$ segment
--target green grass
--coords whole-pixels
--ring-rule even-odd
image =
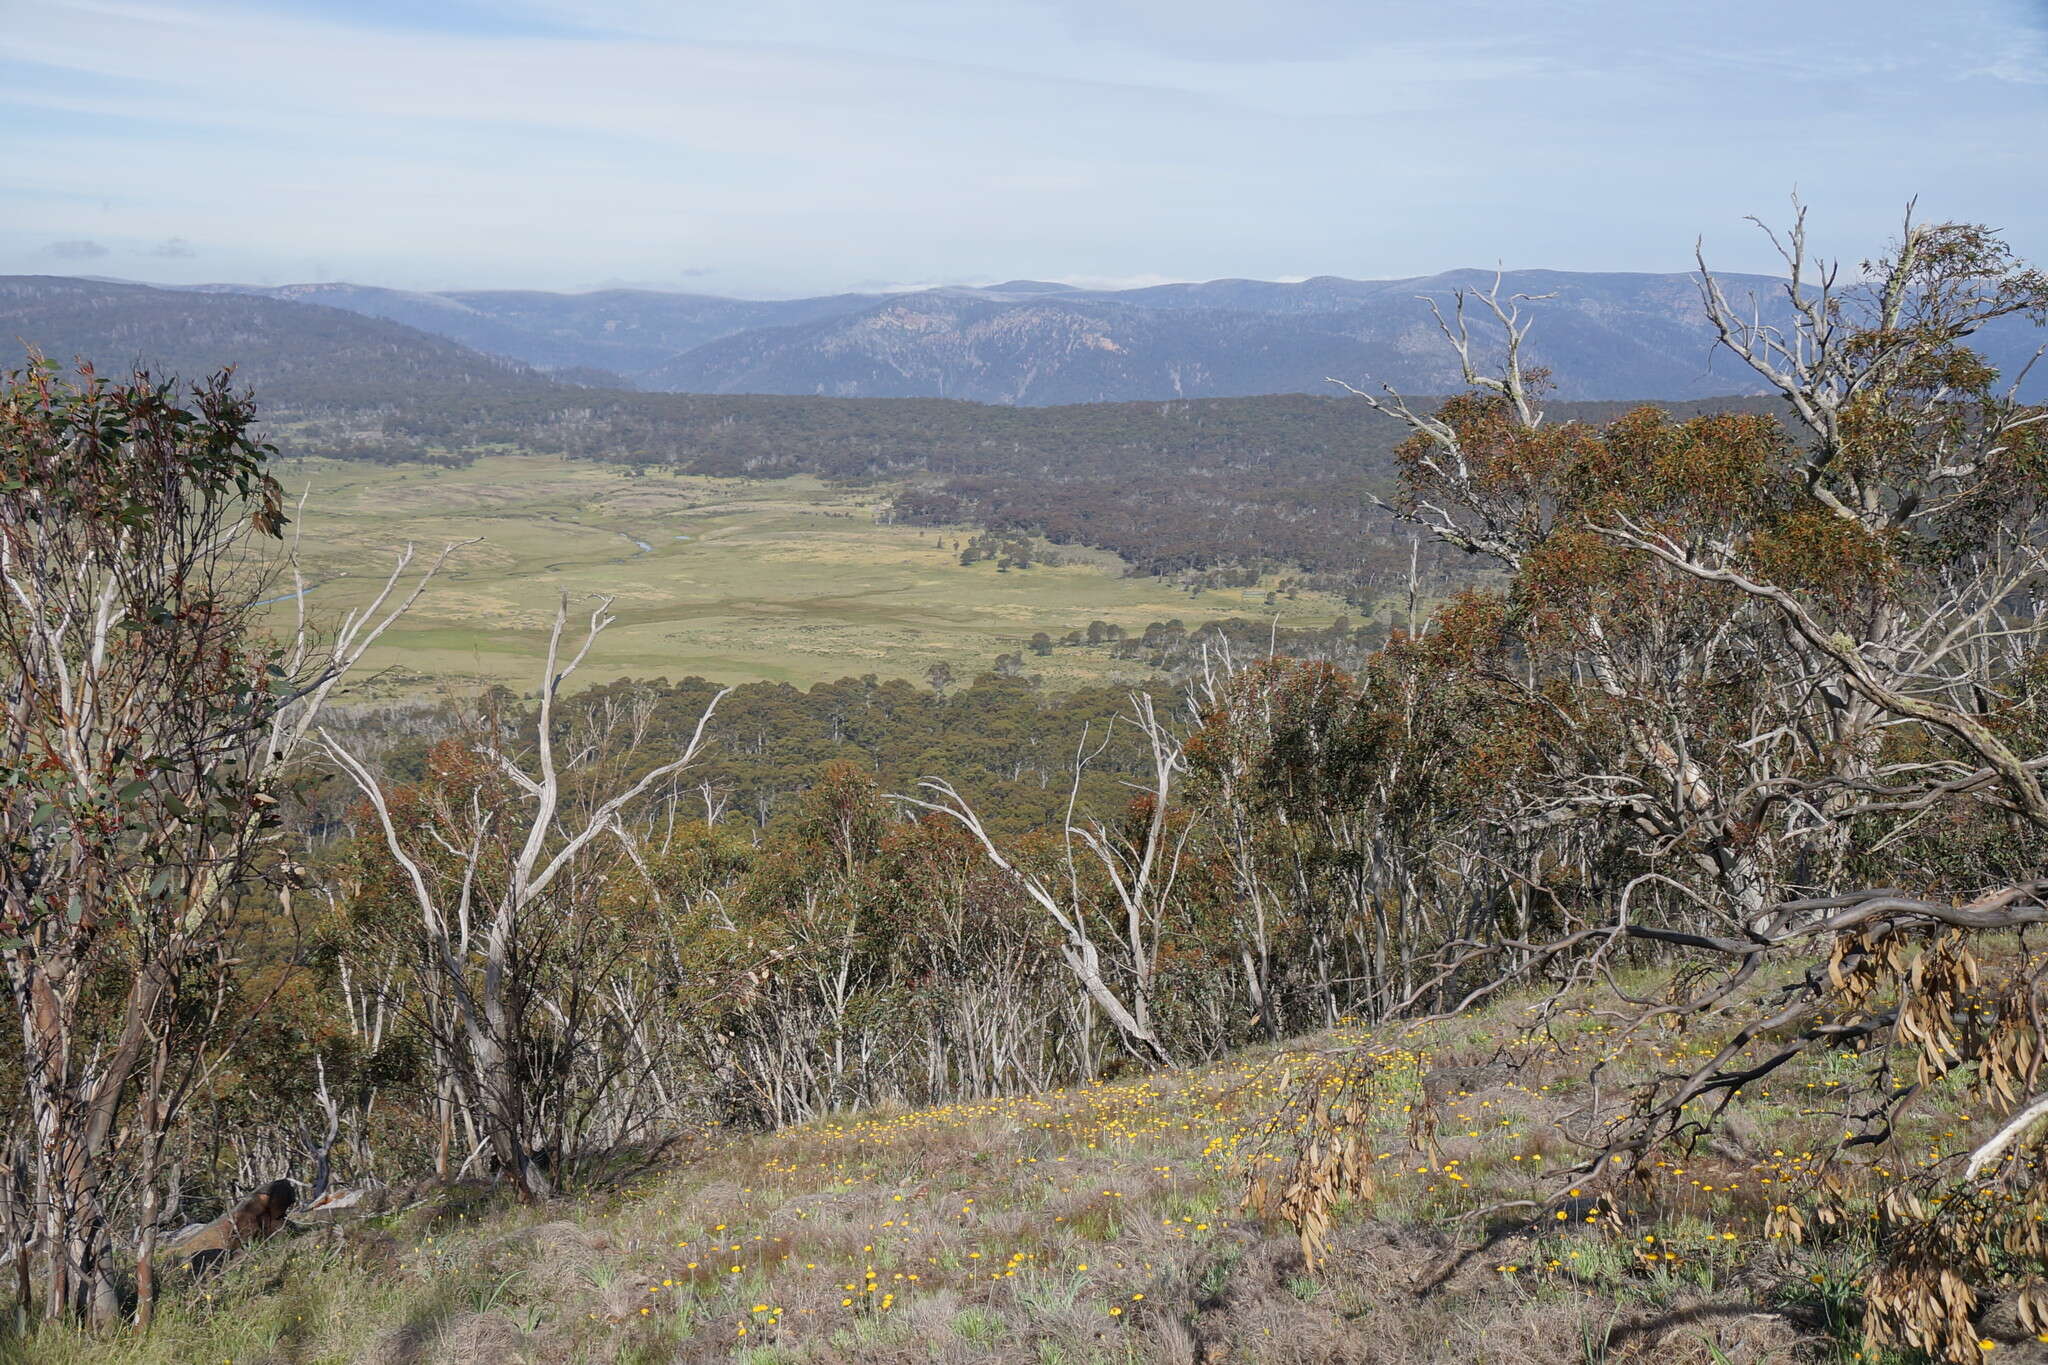
[[[562,591],[583,602],[610,594],[617,621],[588,665],[587,679],[700,675],[726,682],[765,680],[803,685],[867,673],[922,681],[931,665],[944,661],[963,683],[1043,630],[1056,639],[1096,618],[1136,631],[1156,620],[1264,616],[1266,587],[1192,594],[1166,579],[1123,577],[1121,561],[1098,551],[1060,549],[1066,564],[1003,572],[987,561],[962,567],[955,547],[974,532],[880,523],[888,489],[836,489],[810,477],[768,481],[629,474],[616,466],[502,454],[458,470],[307,460],[280,470],[289,489],[309,491],[300,528],[309,618],[319,623],[367,600],[399,548],[410,542],[425,552],[476,537],[365,662],[403,678],[532,685],[540,670],[554,604]],[[1063,648],[1026,662],[1052,685],[1138,681],[1147,675],[1141,661],[1112,661],[1106,649]],[[1284,624],[1320,627],[1345,611],[1336,599],[1304,594],[1284,604]],[[291,623],[292,605],[271,608],[278,626]]]

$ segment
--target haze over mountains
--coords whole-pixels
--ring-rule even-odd
[[[307,366],[346,360],[349,375],[326,374],[323,386],[417,363],[457,386],[566,383],[680,393],[952,398],[1016,406],[1330,391],[1329,377],[1427,395],[1460,388],[1460,375],[1424,299],[1448,310],[1455,290],[1489,284],[1491,272],[1460,270],[1418,279],[1363,281],[1324,277],[1293,283],[1229,280],[1098,291],[1040,282],[764,301],[628,289],[569,294],[522,291],[412,292],[346,283],[166,288],[56,277],[12,277],[0,282],[0,331],[59,355],[86,354],[104,362],[175,361],[184,371],[236,360],[255,373],[279,369],[311,381]],[[1534,296],[1531,360],[1553,371],[1561,399],[1681,399],[1761,392],[1757,379],[1725,352],[1717,355],[1692,275],[1522,271],[1505,275],[1506,290]],[[2039,331],[2015,319],[1986,333],[1982,346],[2002,368],[2017,368],[2038,344]],[[1736,274],[1722,278],[1731,299],[1755,295],[1767,317],[1782,310],[1775,278]],[[1484,355],[1499,335],[1489,318],[1473,328]]]
[[[345,284],[212,288],[343,309],[398,322],[542,368],[606,370],[648,390],[705,393],[815,394],[848,397],[951,397],[991,403],[1040,404],[1325,391],[1329,377],[1391,383],[1414,392],[1448,392],[1460,379],[1422,299],[1448,306],[1454,290],[1490,282],[1490,273],[1466,270],[1418,279],[1367,282],[1325,277],[1294,283],[1230,280],[1093,291],[1036,281],[763,302],[623,289],[571,295],[508,291],[408,292]],[[1520,271],[1505,277],[1508,291],[1547,295],[1533,343],[1536,359],[1560,375],[1560,396],[1569,398],[1686,397],[1755,390],[1754,379],[1726,361],[1709,365],[1713,338],[1700,319],[1692,276]],[[1739,275],[1729,287],[1769,297],[1774,280]]]
[[[448,338],[340,309],[302,306],[270,299],[184,292],[127,283],[45,276],[0,276],[0,340],[11,353],[5,367],[18,364],[22,347],[33,347],[60,364],[85,358],[109,374],[136,365],[192,380],[232,363],[243,381],[259,389],[267,407],[294,410],[371,410],[381,406],[447,398],[471,406],[480,401],[557,394],[563,384],[521,361],[483,352]]]

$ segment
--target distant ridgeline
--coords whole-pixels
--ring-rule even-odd
[[[1392,452],[1403,431],[1353,397],[1304,393],[1028,407],[936,399],[653,393],[589,386],[618,381],[615,374],[567,367],[548,372],[419,329],[387,317],[258,293],[186,291],[55,277],[0,277],[0,334],[23,339],[59,362],[86,357],[111,372],[141,363],[161,374],[194,377],[229,362],[260,397],[273,436],[287,455],[462,464],[484,450],[518,449],[697,475],[775,477],[797,474],[908,484],[894,499],[895,516],[916,524],[979,524],[993,531],[1115,551],[1141,572],[1169,573],[1249,566],[1299,569],[1312,585],[1366,601],[1407,574],[1409,541],[1370,500],[1392,493]],[[1556,418],[1608,419],[1630,405],[1617,402],[1552,403]],[[1664,404],[1679,411],[1762,406],[1775,400],[1743,397]],[[1438,569],[1438,549],[1423,547],[1424,573]],[[340,297],[325,286],[303,298]]]
[[[1040,280],[769,301],[623,288],[572,294],[511,290],[418,292],[335,282],[277,286],[207,285],[192,290],[254,305],[324,308],[398,325],[581,383],[658,392],[945,398],[1024,406],[1326,392],[1330,376],[1422,394],[1451,392],[1464,384],[1458,357],[1444,344],[1430,306],[1452,314],[1459,291],[1493,286],[1494,272],[1463,269],[1405,279],[1219,280],[1125,289],[1085,289]],[[1523,361],[1557,376],[1559,398],[1577,400],[1687,399],[1770,389],[1724,350],[1704,315],[1697,274],[1524,270],[1499,275],[1502,297],[1519,297],[1538,324],[1524,342]],[[1781,329],[1793,320],[1778,277],[1723,273],[1716,278],[1730,301]],[[2010,373],[2039,343],[2024,320],[2001,319],[1977,338],[1985,355]],[[1486,371],[1500,362],[1501,330],[1489,320],[1471,328],[1472,361]],[[1842,293],[1852,317],[1861,307],[1850,284]]]

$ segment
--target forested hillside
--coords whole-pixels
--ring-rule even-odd
[[[196,376],[235,362],[238,382],[259,388],[273,435],[286,453],[388,461],[464,462],[482,451],[510,448],[694,474],[769,477],[797,474],[906,483],[899,514],[915,524],[971,523],[1114,551],[1144,574],[1230,566],[1306,571],[1338,593],[1363,600],[1406,574],[1412,547],[1371,500],[1394,494],[1392,454],[1405,429],[1351,396],[1328,394],[1024,407],[947,400],[645,394],[569,386],[517,364],[502,364],[433,337],[331,309],[264,298],[30,278],[0,283],[0,334],[14,333],[54,358],[86,357],[117,370],[140,359],[161,374]],[[1768,409],[1778,399],[1729,398],[1665,404],[1673,412]],[[1601,420],[1626,404],[1551,403],[1557,420]],[[1422,550],[1432,582],[1443,578],[1433,542]],[[525,296],[493,296],[506,308]]]
[[[1,960],[13,989],[0,1221],[21,1314],[0,1342],[22,1359],[101,1359],[124,1321],[160,1353],[848,1361],[901,1359],[1452,1360],[1506,1332],[1504,1358],[1934,1361],[1971,1365],[2048,1333],[2048,981],[2032,936],[2048,919],[2048,413],[2016,400],[1969,343],[1989,321],[2048,316],[2048,280],[1981,226],[1914,223],[1870,265],[1876,311],[1853,319],[1816,304],[1791,338],[1710,292],[1708,323],[1784,401],[1690,411],[1549,405],[1522,349],[1530,319],[1499,295],[1501,362],[1441,403],[1360,397],[1004,413],[902,467],[1003,524],[1025,479],[1084,486],[1105,449],[1138,464],[1177,449],[1195,502],[1280,502],[1254,443],[1278,426],[1327,479],[1382,478],[1389,527],[1479,566],[1465,588],[1360,626],[1082,622],[1031,649],[1145,653],[1161,677],[1133,689],[1035,687],[1021,653],[974,679],[858,677],[813,687],[616,677],[606,652],[647,594],[562,592],[536,628],[539,661],[522,684],[378,701],[364,661],[430,594],[481,609],[450,548],[407,546],[345,611],[295,590],[290,505],[245,395],[34,366],[0,392]],[[785,401],[761,409],[797,425],[843,416],[809,448],[871,474],[886,449],[873,414],[928,413],[937,431],[976,408]],[[984,534],[956,553],[1012,574],[1037,546]],[[1337,432],[1362,419],[1404,434],[1377,469]]]
[[[296,306],[264,299],[173,292],[145,286],[47,276],[0,276],[0,331],[15,348],[31,347],[62,363],[87,358],[113,374],[141,365],[160,375],[196,380],[232,364],[241,383],[274,395],[279,415],[393,413],[400,424],[436,422],[453,426],[483,420],[492,407],[564,392],[560,386],[517,360],[488,356],[439,337],[338,309]]]
[[[1430,305],[1452,315],[1458,291],[1491,287],[1492,273],[1467,269],[1408,279],[1219,280],[1128,289],[1090,289],[1036,281],[764,301],[617,289],[575,294],[505,291],[409,292],[343,284],[213,288],[323,304],[394,320],[544,369],[611,371],[644,389],[701,393],[940,397],[991,403],[1037,405],[1326,391],[1329,378],[1441,394],[1459,387],[1462,371],[1440,342]],[[1699,275],[1514,270],[1501,276],[1502,293],[1541,298],[1545,322],[1529,339],[1526,362],[1553,372],[1562,398],[1585,400],[1683,399],[1769,391],[1746,368],[1716,360],[1716,339],[1699,312]],[[1791,321],[1780,278],[1729,274],[1722,284],[1780,327]],[[2033,349],[2025,328],[1996,320],[1979,343],[1994,363],[2014,373]],[[1494,364],[1498,337],[1485,337],[1479,355]]]
[[[405,324],[490,354],[514,359],[551,372],[596,371],[637,378],[694,346],[750,328],[791,325],[869,302],[859,295],[782,301],[754,301],[636,290],[604,290],[570,296],[530,291],[457,291],[425,293],[337,283],[263,287],[228,285],[199,287],[202,292],[236,293],[332,307]]]
[[[1011,834],[1046,828],[1057,821],[1070,794],[1073,752],[1091,728],[1110,743],[1082,777],[1090,797],[1113,802],[1123,783],[1140,775],[1140,756],[1115,718],[1128,704],[1130,689],[1122,687],[1047,688],[1027,671],[1038,659],[1021,650],[1014,665],[934,688],[923,681],[867,675],[804,687],[755,682],[736,686],[719,702],[713,733],[717,742],[692,770],[692,781],[710,794],[723,819],[751,826],[755,837],[780,829],[799,812],[804,796],[832,764],[853,764],[884,791],[909,791],[944,758],[944,769],[986,809],[991,826]],[[1174,619],[1129,632],[1099,623],[1058,647],[1142,659],[1162,670],[1169,686],[1199,685],[1206,653],[1250,660],[1277,648],[1287,658],[1358,665],[1389,637],[1386,623],[1318,630],[1275,630],[1269,621],[1229,620],[1189,625]],[[438,739],[473,719],[464,707],[410,698],[341,707],[331,723],[377,749],[385,769],[411,780],[425,776]],[[653,747],[684,742],[718,686],[700,677],[675,680],[622,680],[589,687],[568,708],[576,717],[615,707],[638,708],[639,743]],[[347,796],[328,792],[315,803],[322,823],[344,820]]]

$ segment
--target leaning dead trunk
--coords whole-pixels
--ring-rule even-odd
[[[1078,822],[1075,810],[1086,765],[1108,744],[1108,733],[1092,752],[1085,729],[1073,763],[1064,833],[1065,889],[1014,862],[1001,850],[974,809],[950,782],[927,778],[919,785],[938,800],[899,796],[893,799],[955,820],[975,838],[992,864],[1008,875],[1061,932],[1060,956],[1086,996],[1116,1027],[1127,1050],[1150,1065],[1172,1066],[1172,1056],[1152,1024],[1151,999],[1165,908],[1171,901],[1193,820],[1171,821],[1169,801],[1175,777],[1185,766],[1182,746],[1157,716],[1150,696],[1133,692],[1129,714],[1117,719],[1139,731],[1148,745],[1153,779],[1141,798],[1145,824],[1136,834],[1097,822]],[[1099,875],[1113,896],[1112,923],[1120,919],[1116,933],[1097,934],[1082,895],[1084,864]],[[1123,993],[1111,986],[1102,967],[1102,945],[1113,945],[1130,986]]]

